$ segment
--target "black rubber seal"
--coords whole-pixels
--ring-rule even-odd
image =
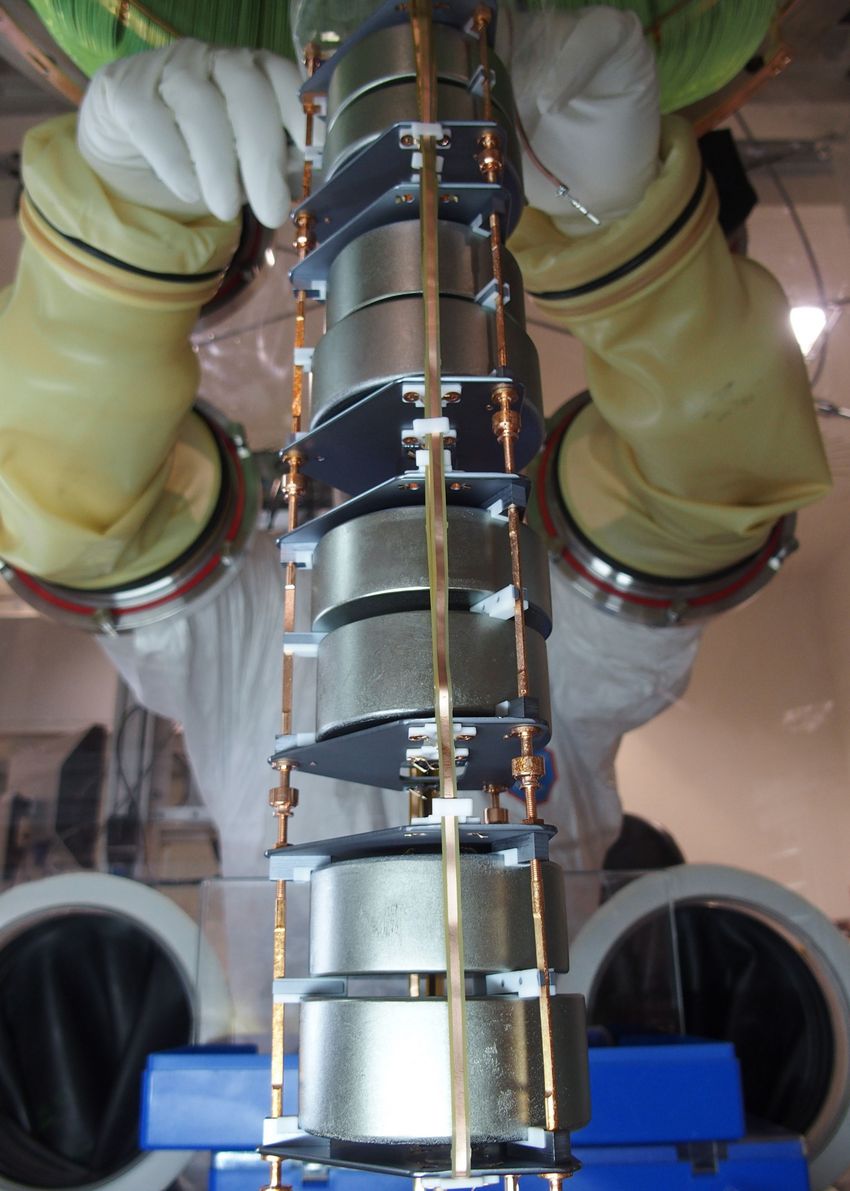
[[[28,194],[27,200],[42,221],[55,233],[70,244],[97,259],[112,266],[135,275],[170,283],[185,284],[193,284],[214,279],[224,274],[224,270],[220,269],[198,274],[175,274],[154,272],[128,263],[63,232],[52,223],[37,206]]]
[[[704,195],[707,179],[707,172],[703,167],[696,187],[690,199],[677,217],[660,236],[639,253],[613,270],[591,281],[572,288],[560,291],[537,292],[529,291],[532,297],[544,300],[563,300],[581,296],[594,292],[625,277],[645,264],[668,244],[682,229],[692,217]]]

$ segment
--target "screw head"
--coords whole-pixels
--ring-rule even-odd
[[[416,392],[410,391],[402,394],[402,400],[407,403],[414,403],[419,400],[420,395]]]

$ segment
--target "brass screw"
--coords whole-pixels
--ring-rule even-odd
[[[420,485],[414,482],[399,485],[401,490],[412,491],[419,491]]]
[[[497,823],[505,823],[509,821],[509,816],[507,810],[500,805],[500,795],[504,788],[497,785],[489,784],[484,786],[484,792],[490,795],[491,805],[485,809],[484,819],[486,824]]]
[[[396,204],[411,204],[414,200],[414,195],[410,193],[397,194],[394,200]]]
[[[416,141],[413,135],[408,133],[401,136],[400,141],[401,147],[410,148],[416,146]]]
[[[420,443],[420,439],[415,436],[405,436],[402,440],[402,444],[407,447],[418,447]]]
[[[446,403],[451,404],[458,403],[461,399],[461,393],[458,391],[451,391],[444,395],[443,399]]]
[[[407,403],[414,403],[420,399],[419,393],[413,391],[409,391],[402,394],[402,400]]]
[[[445,148],[449,147],[451,143],[451,139],[450,135],[446,134],[437,141],[437,146],[441,148]]]

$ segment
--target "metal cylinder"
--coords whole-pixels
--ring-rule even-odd
[[[423,506],[380,510],[335,527],[322,538],[313,560],[312,614],[314,630],[326,632],[352,621],[394,611],[427,609],[430,605],[425,512]],[[507,524],[482,509],[452,505],[447,509],[450,606],[463,610],[512,583]],[[547,553],[540,537],[523,524],[520,529],[524,585],[529,603],[527,623],[545,636],[551,630],[551,601]]]
[[[313,358],[312,423],[315,427],[360,398],[394,380],[422,373],[425,350],[422,298],[402,297],[361,308],[329,329],[317,344]],[[494,318],[490,312],[476,303],[448,297],[440,300],[442,376],[490,376],[497,367]],[[526,399],[542,410],[539,362],[531,339],[511,318],[506,321],[507,349],[512,371],[524,384]]]
[[[444,999],[400,999],[305,999],[301,1009],[300,1126],[311,1133],[340,1140],[397,1143],[447,1143],[451,1134],[450,1076],[447,1005]],[[466,1005],[470,1119],[472,1139],[477,1142],[525,1141],[529,1128],[545,1128],[543,1074],[540,1058],[540,1015],[537,999],[469,998]],[[580,997],[556,996],[551,1003],[560,1114],[563,1128],[576,1128],[588,1121],[589,1109],[584,1004]]]
[[[332,127],[341,111],[365,93],[394,82],[416,78],[416,57],[409,22],[405,22],[378,30],[351,47],[340,60],[331,78],[327,102],[328,128]],[[466,88],[475,74],[480,60],[478,39],[465,36],[460,30],[436,22],[432,28],[432,47],[435,72],[438,82],[449,83]],[[513,99],[508,75],[502,62],[491,51],[490,66],[493,74],[492,95],[494,104],[512,119]]]
[[[431,618],[426,610],[376,616],[340,627],[323,638],[318,649],[317,739],[399,718],[434,718],[434,694],[431,647]],[[448,617],[455,716],[494,716],[497,705],[517,695],[517,669],[513,623],[467,612],[450,612]],[[545,643],[540,634],[530,631],[526,640],[530,688],[540,699],[540,717],[549,722],[548,677]]]
[[[414,220],[388,224],[364,233],[341,250],[330,268],[326,309],[327,327],[332,326],[357,309],[388,298],[423,293],[419,222]],[[493,270],[489,239],[473,232],[463,224],[441,221],[438,226],[439,291],[442,295],[474,299],[492,282]],[[521,326],[525,326],[524,294],[521,274],[515,260],[507,250],[503,250],[503,275],[510,296],[504,312]]]
[[[379,138],[388,129],[400,122],[416,122],[420,120],[418,90],[415,81],[402,80],[362,94],[339,113],[328,131],[323,152],[323,169],[325,180],[329,181],[348,161]],[[438,83],[436,88],[438,117],[443,122],[483,120],[482,101],[464,87],[448,83]],[[497,111],[495,116],[506,136],[506,157],[521,177],[521,152],[512,121]]]
[[[440,972],[446,970],[441,859],[437,854],[366,858],[336,863],[314,873],[311,884],[310,943],[310,968],[313,975],[353,975]],[[501,855],[463,855],[461,865],[465,970],[469,972],[495,972],[535,968],[536,964],[532,923],[530,874],[527,866],[506,866]],[[568,941],[562,870],[552,862],[542,863],[550,966],[561,972],[568,970]]]

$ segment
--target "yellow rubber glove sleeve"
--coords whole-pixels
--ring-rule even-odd
[[[672,116],[663,122],[660,173],[632,214],[589,236],[571,240],[541,211],[527,210],[509,245],[521,265],[526,285],[548,315],[584,342],[592,404],[577,418],[566,437],[558,461],[561,488],[567,507],[583,532],[606,554],[637,570],[669,578],[692,577],[723,569],[759,549],[777,518],[818,499],[830,488],[830,477],[817,425],[805,366],[791,332],[786,301],[778,283],[758,264],[730,253],[716,219],[718,201],[710,178],[701,183],[702,163],[689,125]],[[660,242],[672,224],[675,233]]]
[[[39,577],[79,588],[120,585],[154,573],[185,551],[209,520],[220,486],[219,456],[209,429],[191,410],[199,372],[188,338],[201,304],[213,296],[237,240],[238,227],[207,217],[182,221],[116,198],[84,163],[75,146],[75,118],[71,115],[47,122],[28,133],[23,150],[24,197],[20,219],[24,240],[16,281],[2,298],[0,317],[0,558]]]

